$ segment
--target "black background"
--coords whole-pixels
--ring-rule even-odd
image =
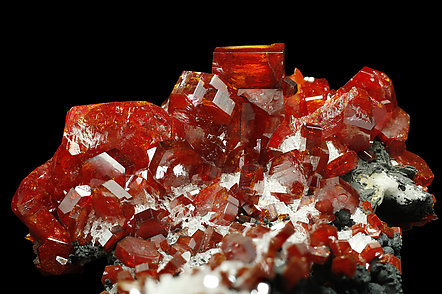
[[[103,102],[130,100],[147,100],[158,104],[167,98],[182,70],[211,72],[212,51],[217,46],[267,44],[283,41],[286,45],[286,73],[290,75],[297,66],[304,75],[327,78],[331,87],[337,89],[365,65],[385,72],[393,81],[399,105],[412,116],[408,149],[424,158],[437,176],[429,190],[439,199],[440,191],[440,99],[440,24],[431,7],[387,7],[375,3],[358,7],[343,7],[336,12],[320,4],[307,8],[265,2],[244,7],[228,6],[221,10],[222,2],[212,7],[200,6],[190,7],[169,3],[161,10],[159,6],[142,8],[134,7],[15,7],[10,10],[10,17],[4,26],[3,47],[8,53],[3,55],[6,93],[3,97],[2,116],[3,173],[1,206],[3,211],[2,252],[5,272],[8,278],[19,278],[20,283],[14,283],[17,293],[26,293],[30,288],[39,293],[99,293],[102,289],[100,283],[103,263],[89,264],[84,274],[52,277],[44,277],[34,268],[31,244],[23,238],[28,231],[12,213],[9,207],[14,191],[25,176],[52,156],[61,140],[66,112],[73,106]],[[413,293],[417,287],[423,290],[437,285],[440,269],[439,220],[404,233],[402,257],[404,293]],[[440,213],[439,202],[435,210]]]

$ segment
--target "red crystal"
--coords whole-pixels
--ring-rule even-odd
[[[151,209],[147,209],[138,213],[133,216],[135,221],[133,225],[134,231],[134,236],[140,237],[144,239],[155,236],[159,234],[165,235],[166,237],[170,227],[167,217],[169,213],[165,210],[160,209],[158,210]]]
[[[347,240],[337,240],[337,241],[330,244],[330,247],[334,256],[341,256],[347,254],[349,254],[352,250],[351,246]]]
[[[228,260],[238,260],[242,261],[246,263],[250,263],[254,261],[256,257],[256,251],[255,246],[250,238],[241,235],[236,233],[225,236],[222,242],[221,248],[224,254]]]
[[[337,275],[342,274],[343,274],[350,278],[355,274],[356,270],[357,261],[356,260],[351,254],[347,254],[345,255],[337,256],[332,259],[332,272]]]
[[[132,267],[139,264],[145,263],[158,264],[158,263],[162,257],[159,253],[155,247],[151,242],[135,237],[128,236],[120,241],[117,245],[115,249],[115,255],[121,262],[127,266]]]
[[[222,187],[215,183],[207,187],[200,191],[194,200],[193,203],[195,207],[195,212],[200,215],[204,215],[210,212],[214,212],[212,219],[213,220],[220,224],[230,224],[235,218],[238,212],[239,201],[234,197],[229,194],[226,189]]]
[[[350,171],[355,168],[358,162],[359,158],[355,151],[350,149],[345,145],[341,141],[335,137],[333,137],[326,141],[328,149],[329,155],[329,159],[327,164],[325,168],[325,173],[327,177],[333,177],[342,175]]]
[[[131,293],[130,287],[143,287],[144,283],[164,283],[166,274],[182,278],[190,271],[197,282],[202,274],[205,288],[220,284],[231,289],[268,294],[269,281],[283,276],[284,284],[274,291],[291,292],[304,279],[309,279],[312,267],[320,269],[330,267],[335,280],[352,278],[361,266],[368,269],[372,262],[389,263],[401,271],[401,262],[396,252],[381,246],[381,238],[398,238],[402,228],[389,225],[375,213],[380,204],[357,191],[347,175],[362,164],[376,164],[375,141],[380,141],[392,159],[387,166],[415,168],[412,181],[424,194],[435,176],[422,158],[406,149],[410,117],[397,103],[392,81],[382,72],[364,66],[344,87],[333,90],[326,79],[305,78],[298,68],[289,77],[284,74],[284,43],[276,45],[217,47],[213,53],[212,73],[183,71],[168,98],[161,107],[142,101],[115,102],[73,107],[68,113],[61,144],[52,158],[29,174],[21,183],[12,200],[11,209],[30,230],[27,239],[33,242],[37,258],[34,263],[45,274],[60,274],[74,272],[99,252],[117,262],[106,267],[101,280],[109,292],[116,282],[119,293]],[[435,214],[428,214],[407,225],[419,225],[435,218]],[[367,175],[362,188],[372,189]],[[90,253],[77,253],[92,248]]]
[[[385,74],[379,71],[372,69],[368,67],[364,67],[343,87],[345,88],[356,87],[364,89],[368,92],[371,97],[375,99],[381,103],[392,107],[396,107],[397,105],[396,97],[391,79]]]
[[[198,153],[188,144],[184,142],[173,140],[160,142],[157,146],[151,162],[150,161],[149,169],[154,177],[154,180],[164,187],[169,192],[172,187],[177,187],[188,184],[193,183],[209,182],[218,176],[219,171],[216,167],[204,161]]]
[[[434,174],[428,166],[426,162],[419,156],[409,151],[405,151],[399,155],[393,157],[398,163],[399,165],[404,166],[412,166],[416,168],[417,172],[413,179],[415,183],[424,187],[429,186],[432,182],[434,178]]]
[[[324,223],[320,223],[312,232],[310,235],[310,242],[312,246],[318,246],[325,245],[330,246],[330,244],[334,242],[337,238],[337,228],[329,224]]]
[[[384,253],[379,260],[382,263],[387,263],[387,262],[393,265],[394,266],[402,273],[401,262],[399,258],[389,253]]]
[[[141,169],[149,161],[147,150],[156,142],[169,139],[172,131],[169,116],[163,109],[148,102],[138,101],[130,101],[128,102],[117,102],[74,107],[67,113],[66,122],[62,143],[55,153],[51,167],[52,171],[52,182],[56,183],[55,190],[55,199],[59,199],[63,190],[67,190],[82,180],[79,176],[79,170],[86,160],[99,154],[116,148],[122,152],[135,164],[134,169]],[[67,170],[72,171],[65,176]]]
[[[307,113],[312,113],[320,107],[323,106],[327,98],[327,95],[330,90],[327,80],[323,79],[314,79],[314,81],[306,81],[298,87],[298,95],[305,101]]]
[[[407,141],[410,124],[410,118],[408,114],[403,110],[399,106],[393,110],[391,117],[383,128],[379,134],[379,138],[386,143],[389,150],[393,155],[397,154],[401,154],[405,149],[405,141]]]
[[[350,211],[350,213],[354,213],[359,203],[359,196],[358,192],[342,179],[337,177],[324,180],[324,183],[318,193],[316,207],[321,212],[330,214],[342,209],[346,209]]]
[[[310,265],[305,259],[296,257],[291,257],[288,261],[287,265],[286,266],[283,270],[283,275],[287,282],[286,286],[285,287],[287,292],[302,279],[307,279],[310,274]]]
[[[268,256],[273,257],[275,256],[277,251],[280,250],[285,241],[295,232],[294,226],[293,226],[292,222],[287,222],[274,238],[272,238],[269,244],[268,252]]]
[[[173,257],[158,274],[160,275],[165,274],[169,274],[174,275],[178,274],[181,270],[181,268],[186,262],[185,258],[181,254],[177,253],[179,254],[175,254]]]
[[[133,280],[133,278],[129,271],[123,269],[122,266],[118,265],[107,265],[104,270],[101,281],[103,285],[108,284],[108,283],[113,284],[119,281],[128,280]]]
[[[364,249],[360,254],[363,259],[367,262],[370,262],[373,258],[377,257],[381,257],[384,253],[384,251],[381,245],[377,242],[372,242],[368,244],[367,245]]]
[[[280,87],[284,74],[284,44],[280,43],[260,46],[243,46],[221,47],[215,48],[213,56],[212,72],[219,75],[236,88],[257,89],[276,88]],[[255,74],[250,75],[251,71]]]

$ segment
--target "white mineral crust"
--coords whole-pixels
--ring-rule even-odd
[[[393,177],[382,171],[362,178],[361,182],[366,185],[366,188],[370,188],[374,190],[374,194],[371,201],[378,205],[382,204],[383,198],[395,200],[398,204],[403,205],[407,204],[412,201],[419,200],[424,200],[427,196],[420,186],[408,184],[403,185],[400,190],[397,179]]]

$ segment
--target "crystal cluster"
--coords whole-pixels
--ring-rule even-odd
[[[12,201],[12,210],[29,229],[28,239],[33,242],[36,255],[35,264],[44,274],[60,274],[78,271],[87,262],[107,255],[110,264],[104,269],[102,281],[107,293],[172,293],[178,286],[183,293],[284,293],[307,287],[322,293],[339,293],[353,288],[360,293],[401,293],[401,229],[423,224],[435,218],[433,207],[435,199],[427,190],[433,178],[432,172],[420,157],[405,148],[410,122],[409,115],[398,106],[392,82],[384,73],[365,66],[341,88],[333,91],[325,79],[304,77],[298,68],[286,77],[284,65],[284,43],[260,46],[219,47],[214,50],[212,73],[183,71],[170,95],[161,107],[142,101],[115,102],[74,107],[68,112],[61,145],[50,160],[36,169],[22,181]]]

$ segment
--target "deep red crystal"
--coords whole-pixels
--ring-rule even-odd
[[[284,76],[284,43],[277,43],[272,45],[252,46],[242,46],[220,47],[215,48],[213,58],[212,72],[219,75],[224,79],[237,88],[258,89],[277,88],[281,86],[281,82]],[[249,73],[255,73],[252,75]]]
[[[332,259],[332,272],[335,274],[340,275],[338,274],[343,274],[350,278],[355,274],[356,270],[357,261],[356,260],[352,255],[348,254],[344,255],[338,256]]]
[[[115,256],[125,265],[130,267],[134,267],[139,264],[145,263],[158,264],[158,263],[162,257],[157,250],[152,242],[140,238],[128,236],[120,241],[117,245],[115,249]]]

